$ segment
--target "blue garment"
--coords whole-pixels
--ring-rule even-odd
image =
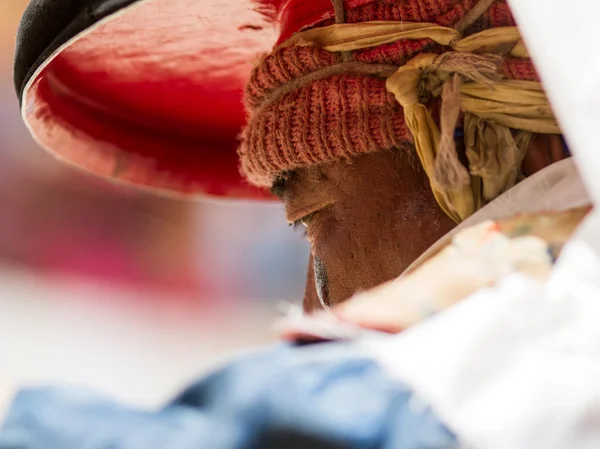
[[[379,365],[347,344],[321,344],[301,347],[284,346],[240,359],[189,388],[163,409],[153,412],[136,410],[86,392],[53,388],[22,391],[17,397],[0,433],[0,449],[260,449],[277,448],[446,449],[458,447],[455,438],[426,407],[417,407],[410,391],[389,377]]]

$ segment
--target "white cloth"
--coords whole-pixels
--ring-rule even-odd
[[[562,131],[569,143],[572,153],[577,157],[582,176],[596,205],[600,203],[600,153],[598,149],[598,126],[600,122],[600,54],[592,43],[597,42],[598,17],[600,13],[600,2],[594,0],[509,0],[510,8],[519,26],[520,31],[538,72],[542,79],[544,87]]]
[[[587,246],[576,242],[567,247],[550,281],[544,284],[516,275],[506,278],[494,288],[481,291],[437,316],[394,337],[377,342],[364,342],[365,349],[404,383],[412,387],[418,396],[431,405],[441,418],[457,435],[464,448],[489,449],[596,449],[600,446],[600,427],[597,420],[600,415],[600,262]]]
[[[385,342],[363,343],[390,371],[413,387],[441,416],[458,435],[465,446],[480,449],[600,449],[600,248],[600,211],[593,211],[565,247],[547,283],[539,283],[517,276],[508,277],[493,288],[481,291],[439,315]],[[600,53],[592,51],[584,43],[595,42],[600,2],[589,0],[509,0],[524,39],[544,82],[544,86],[570,145],[595,205],[600,201],[600,156],[597,131],[600,115]],[[571,178],[577,174],[572,160],[553,165],[522,183],[465,222],[463,226],[500,215],[579,206],[588,200],[581,190],[582,182]]]
[[[442,419],[458,436],[463,448],[488,449],[594,449],[600,447],[600,427],[596,418],[600,415],[600,260],[592,242],[600,242],[600,214],[593,211],[563,250],[548,281],[540,282],[518,275],[507,276],[493,288],[481,290],[442,313],[396,336],[378,341],[366,341],[361,344],[398,379],[412,387],[419,397],[429,403]],[[489,205],[465,223],[461,228],[487,219],[527,212],[564,209],[589,204],[590,200],[572,161],[566,160],[553,165],[525,181]]]

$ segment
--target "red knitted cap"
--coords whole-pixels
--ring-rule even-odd
[[[342,63],[342,55],[311,46],[292,46],[277,49],[262,60],[253,72],[244,94],[249,122],[242,134],[239,152],[242,173],[252,183],[259,186],[270,186],[281,173],[311,165],[330,162],[372,152],[402,147],[413,142],[406,127],[402,108],[386,89],[385,79],[349,72],[319,79],[294,89],[282,96],[276,96],[281,88],[306,75]],[[346,3],[345,22],[390,21],[427,22],[452,27],[477,4],[479,0],[379,0],[372,2],[350,1]],[[420,52],[442,53],[445,49],[428,39],[399,41],[373,48],[353,51],[353,60],[363,63],[401,66]],[[498,0],[463,34],[467,36],[485,29],[516,25],[505,0]],[[530,59],[507,58],[502,65],[503,77],[511,79],[539,81]],[[330,15],[311,27],[330,26],[335,21]],[[284,36],[291,35],[289,26],[282,31]],[[288,11],[297,2],[292,1],[287,5]],[[301,24],[302,20],[289,23]]]

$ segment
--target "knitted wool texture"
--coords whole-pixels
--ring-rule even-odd
[[[386,89],[384,78],[346,73],[314,81],[272,101],[269,97],[284,85],[318,70],[342,63],[342,55],[309,46],[293,46],[276,49],[262,60],[253,72],[244,94],[249,123],[242,133],[239,154],[242,173],[248,181],[258,186],[269,187],[283,173],[307,166],[326,163],[376,151],[409,148],[412,138],[406,126],[402,108]],[[346,23],[353,23],[380,20],[389,21],[430,22],[452,28],[479,0],[379,0],[361,7],[346,10]],[[448,50],[428,39],[398,41],[377,47],[354,51],[352,60],[370,64],[388,64],[401,66],[420,52],[441,53]],[[490,28],[516,25],[505,0],[498,0],[465,32],[465,36]],[[501,68],[503,77],[509,79],[540,81],[530,59],[506,58]],[[334,20],[325,20],[317,26],[331,25]],[[434,100],[430,106],[440,103]]]

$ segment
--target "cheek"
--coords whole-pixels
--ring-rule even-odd
[[[362,239],[357,239],[354,231],[357,229],[356,224],[348,221],[331,218],[321,219],[318,225],[311,226],[311,247],[315,262],[314,266],[315,272],[315,282],[317,290],[324,298],[326,304],[331,306],[351,296],[357,283],[367,274],[364,269],[355,270],[360,266],[365,266],[359,260],[362,253],[362,247],[366,242]]]
[[[327,217],[319,221],[311,232],[313,256],[320,262],[314,266],[320,273],[315,272],[318,289],[326,294],[329,304],[335,304],[347,299],[358,291],[373,287],[398,275],[412,262],[405,255],[404,246],[410,231],[409,221],[400,221],[393,225],[392,210],[384,213],[368,208],[369,213],[355,213],[344,218]],[[361,211],[367,211],[363,207]]]
[[[413,201],[400,207],[387,203],[369,203],[343,209],[332,209],[329,213],[318,220],[310,230],[313,255],[320,261],[321,276],[319,282],[326,282],[318,286],[327,296],[329,305],[340,303],[359,291],[371,288],[398,276],[433,243],[455,225],[439,209],[430,203],[429,199],[416,196]]]

